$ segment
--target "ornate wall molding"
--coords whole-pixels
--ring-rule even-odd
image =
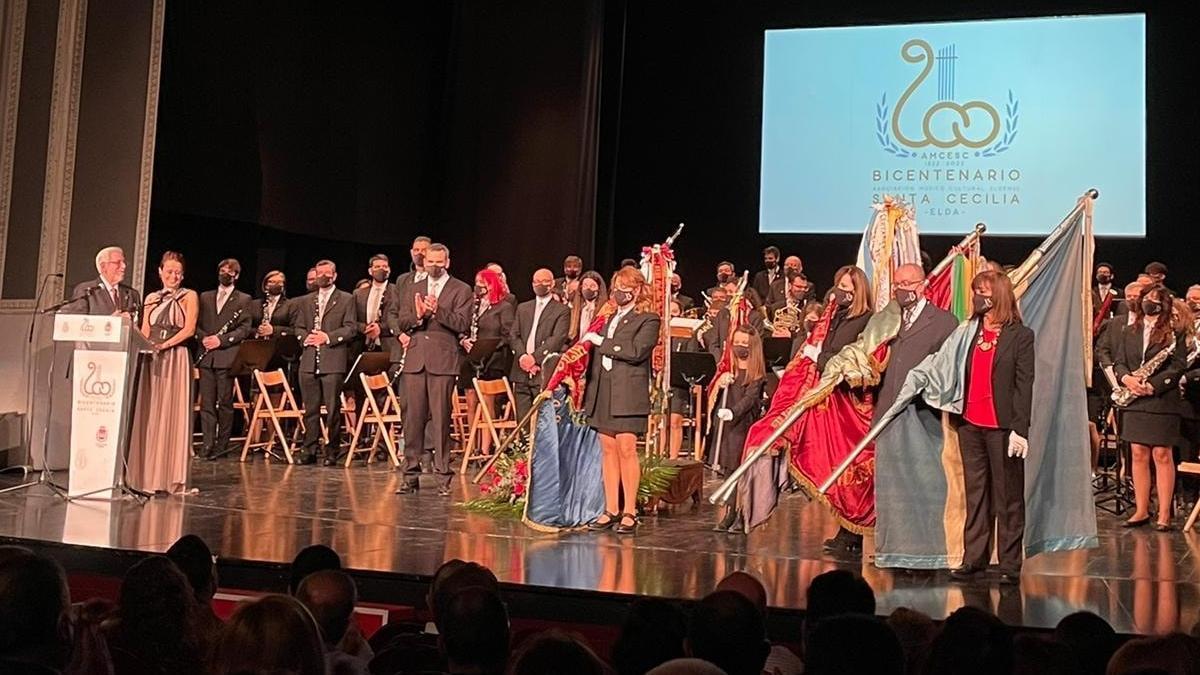
[[[139,196],[134,250],[132,254],[132,285],[142,290],[146,269],[151,263],[147,259],[147,250],[155,145],[165,13],[165,0],[153,0],[153,10],[150,40],[150,49],[140,173]]]
[[[17,120],[19,108],[20,88],[27,4],[26,0],[7,0],[3,5],[3,14],[0,18],[0,27],[3,31],[2,43],[5,49],[0,55],[0,298],[2,294],[8,226],[10,214]]]

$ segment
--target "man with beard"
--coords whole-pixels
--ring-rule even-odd
[[[780,251],[776,246],[768,246],[763,251],[764,268],[755,273],[751,285],[765,303],[770,295],[770,289],[775,280],[783,276],[779,267]]]

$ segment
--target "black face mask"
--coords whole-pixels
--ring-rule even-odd
[[[549,295],[551,291],[551,285],[547,284],[534,284],[533,289],[535,296],[540,298]]]
[[[328,288],[333,285],[333,280],[331,276],[320,275],[316,277],[315,283],[318,288],[323,289]]]
[[[1100,284],[1108,285],[1112,280],[1112,276],[1108,274],[1096,274],[1096,281]]]
[[[582,295],[584,300],[590,302],[596,299],[596,296],[600,295],[600,292],[593,288],[586,288],[579,292],[579,294]]]
[[[223,272],[218,274],[218,280],[220,285],[225,286],[230,286],[235,282],[236,278],[233,274]]]
[[[580,276],[580,270],[576,269],[567,269],[563,272],[566,279],[573,280]]]
[[[853,292],[844,290],[840,288],[834,288],[834,300],[836,305],[840,308],[848,308],[853,303],[854,297]]]
[[[371,272],[371,276],[374,281],[381,283],[387,281],[390,275],[390,270],[382,269],[378,269]]]
[[[1147,316],[1157,316],[1163,311],[1163,305],[1156,301],[1147,299],[1141,301],[1141,306],[1143,314]]]
[[[477,297],[483,297],[487,295],[488,291],[487,286],[482,285],[478,285],[474,287],[474,292]]]
[[[990,297],[981,295],[979,293],[975,293],[972,298],[972,308],[973,314],[978,316],[984,314],[994,306]]]
[[[266,293],[271,296],[277,296],[282,294],[283,290],[283,284],[268,284],[266,287]]]
[[[429,277],[436,280],[441,278],[445,273],[446,268],[442,265],[434,265],[425,269]]]
[[[617,305],[622,307],[628,305],[633,299],[633,293],[625,290],[614,290],[611,296],[614,301]]]
[[[778,260],[764,260],[764,264],[765,268],[769,270],[773,270],[777,268],[778,264]]]
[[[732,275],[728,273],[722,273],[718,273],[717,277],[718,283],[723,284],[728,283],[732,279]]]
[[[901,289],[897,288],[894,295],[897,302],[902,309],[907,309],[915,305],[919,301],[919,296],[916,291],[908,289]]]
[[[735,357],[739,359],[745,359],[749,357],[750,353],[750,348],[747,346],[740,346],[736,345],[732,347],[732,352]]]

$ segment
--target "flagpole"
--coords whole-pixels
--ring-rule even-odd
[[[709,499],[709,503],[723,505],[732,497],[738,481],[750,468],[761,457],[781,438],[808,408],[796,406],[788,414],[781,423],[761,445],[746,456],[746,458],[712,494]],[[987,228],[984,223],[978,223],[973,230],[948,252],[944,259],[934,267],[934,272],[940,272],[953,261],[957,249],[970,246],[983,235]],[[827,483],[832,483],[858,454],[852,452],[851,456]],[[833,384],[834,388],[844,380],[840,375]],[[822,494],[827,487],[821,490]]]

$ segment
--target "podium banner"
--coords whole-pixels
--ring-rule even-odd
[[[70,453],[70,466],[68,492],[72,497],[111,488],[117,475],[121,444],[121,422],[125,395],[126,369],[129,355],[121,351],[99,351],[79,348],[74,353]]]

